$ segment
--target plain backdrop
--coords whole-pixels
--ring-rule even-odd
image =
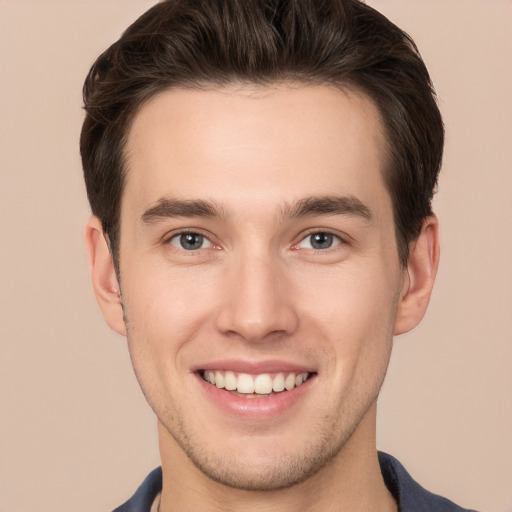
[[[155,2],[145,0],[0,0],[0,512],[81,512],[111,510],[129,497],[149,470],[159,464],[155,420],[133,376],[124,339],[107,330],[92,293],[83,241],[84,224],[89,214],[78,155],[78,138],[82,120],[81,85],[93,60],[132,21]],[[397,456],[416,479],[429,489],[470,507],[492,512],[508,510],[512,505],[512,152],[512,40],[512,2],[508,0],[368,0],[414,37],[435,81],[447,130],[446,154],[435,209],[441,221],[442,258],[438,281],[426,319],[414,332],[398,338],[379,406],[378,447]]]

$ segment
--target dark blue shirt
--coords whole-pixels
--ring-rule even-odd
[[[386,485],[398,504],[399,512],[475,512],[468,509],[463,509],[447,499],[429,492],[413,480],[398,460],[387,454],[379,452],[379,461],[383,477]],[[124,504],[117,508],[112,512],[150,512],[151,507],[154,500],[162,488],[162,473],[161,468],[157,468],[149,474],[133,496]]]

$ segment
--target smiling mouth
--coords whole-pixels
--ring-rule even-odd
[[[230,392],[233,394],[247,398],[259,398],[268,397],[288,391],[300,386],[313,376],[315,373],[305,372],[300,373],[288,372],[283,372],[272,374],[266,373],[254,375],[243,373],[237,373],[232,371],[208,370],[202,370],[198,372],[203,380],[216,387]]]

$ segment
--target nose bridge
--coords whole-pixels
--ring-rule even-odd
[[[282,261],[269,250],[253,248],[241,252],[232,263],[228,275],[228,281],[226,285],[226,297],[219,315],[219,328],[225,333],[235,333],[250,341],[264,340],[270,333],[289,333],[295,329],[297,320],[293,307],[293,302]]]

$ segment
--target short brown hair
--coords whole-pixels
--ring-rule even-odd
[[[388,145],[388,155],[385,182],[392,199],[399,256],[403,264],[407,263],[409,243],[419,236],[423,220],[432,213],[431,203],[441,164],[444,139],[443,125],[428,72],[412,39],[380,13],[358,0],[167,0],[155,5],[130,26],[119,39],[96,60],[85,81],[83,92],[86,115],[81,134],[80,146],[87,192],[93,213],[99,217],[110,242],[115,262],[118,258],[119,218],[124,179],[123,149],[131,122],[143,103],[159,92],[176,86],[198,88],[244,82],[264,85],[284,81],[309,84],[323,84],[356,88],[376,103],[382,117]]]

